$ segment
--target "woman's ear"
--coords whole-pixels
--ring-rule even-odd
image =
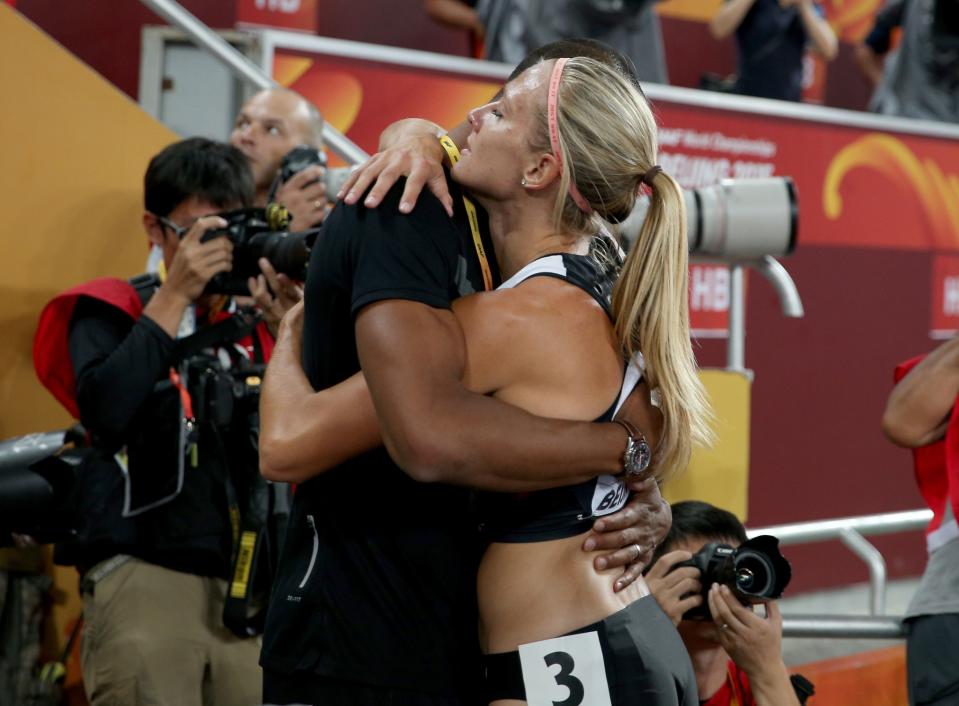
[[[555,155],[548,153],[541,153],[536,160],[529,164],[523,175],[525,188],[529,190],[541,190],[549,187],[552,183],[560,178],[561,172],[560,167]]]

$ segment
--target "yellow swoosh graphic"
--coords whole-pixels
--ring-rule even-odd
[[[930,159],[921,160],[901,141],[887,134],[876,133],[864,136],[842,149],[834,158],[827,171],[823,189],[823,208],[828,219],[837,220],[843,213],[843,200],[839,190],[843,181],[853,169],[863,168],[875,170],[892,182],[904,193],[913,192],[918,198],[931,231],[932,239],[936,245],[951,248],[959,247],[959,178],[954,174],[945,174],[936,162]]]

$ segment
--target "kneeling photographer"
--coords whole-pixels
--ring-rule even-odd
[[[195,137],[170,145],[151,160],[145,176],[143,225],[150,240],[164,252],[159,276],[139,276],[129,282],[105,278],[77,286],[54,299],[44,310],[35,342],[35,360],[40,379],[89,432],[93,448],[77,475],[74,504],[80,520],[75,539],[56,546],[56,562],[75,565],[80,573],[85,622],[81,660],[86,691],[92,704],[260,704],[259,646],[254,591],[268,591],[268,532],[270,515],[284,498],[259,477],[257,451],[259,378],[273,342],[263,323],[224,294],[211,294],[210,281],[234,269],[234,239],[207,232],[228,227],[228,221],[214,213],[251,205],[255,188],[246,158],[234,147]]]
[[[765,537],[748,540],[743,524],[731,513],[704,502],[686,501],[672,505],[673,524],[667,537],[657,549],[652,565],[645,577],[652,593],[678,629],[692,661],[701,703],[707,706],[786,706],[804,704],[813,691],[811,683],[799,676],[790,677],[781,655],[782,621],[776,601],[762,599],[778,597],[790,578],[789,564],[780,556],[775,538]],[[766,617],[757,614],[742,601],[765,603]]]

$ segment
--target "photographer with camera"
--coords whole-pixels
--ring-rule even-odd
[[[129,282],[105,278],[77,286],[53,300],[43,311],[34,347],[38,375],[55,396],[90,432],[93,450],[79,471],[74,504],[80,524],[75,539],[56,545],[56,562],[75,565],[80,573],[85,622],[81,658],[85,687],[93,706],[104,704],[218,704],[236,706],[260,703],[259,642],[235,615],[238,609],[246,618],[250,604],[227,597],[227,581],[237,568],[250,569],[249,585],[259,574],[236,548],[249,549],[251,519],[262,513],[256,444],[256,397],[245,386],[255,385],[273,341],[261,323],[239,311],[227,296],[209,293],[211,279],[233,268],[232,239],[208,232],[227,226],[227,221],[214,213],[251,204],[255,186],[246,158],[234,147],[194,137],[168,146],[151,160],[145,175],[143,226],[150,240],[164,252],[159,276],[139,276]]]
[[[322,152],[324,120],[316,107],[296,92],[285,88],[273,88],[260,91],[247,101],[239,112],[229,141],[248,158],[256,189],[254,205],[264,208],[270,201],[282,204],[289,212],[292,218],[288,228],[296,233],[320,224],[325,217],[330,205],[326,182],[325,157]],[[299,146],[312,147],[313,154],[318,156],[310,163],[281,180],[281,166],[285,157]]]
[[[735,588],[719,582],[712,583],[697,566],[713,566],[706,554],[738,547],[748,541],[745,528],[733,514],[704,502],[686,501],[672,505],[673,524],[665,540],[657,549],[654,561],[645,578],[653,595],[678,629],[692,661],[701,702],[707,706],[788,706],[803,703],[812,693],[812,685],[801,677],[789,675],[781,656],[782,619],[776,601],[765,601],[766,617],[759,616],[737,598]],[[788,569],[781,569],[785,576],[777,577],[774,595],[782,590],[783,580],[788,580]],[[770,565],[777,566],[774,553],[769,551]],[[717,549],[708,543],[721,543]]]

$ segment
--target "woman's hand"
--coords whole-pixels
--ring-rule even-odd
[[[363,203],[366,207],[373,208],[379,205],[386,194],[401,177],[408,177],[398,209],[404,213],[410,213],[425,185],[441,202],[449,215],[453,216],[453,204],[443,168],[444,151],[437,138],[445,132],[434,124],[424,120],[410,119],[393,124],[381,137],[380,151],[364,163],[355,168],[336,196],[351,205],[356,204],[364,193],[370,189]]]

